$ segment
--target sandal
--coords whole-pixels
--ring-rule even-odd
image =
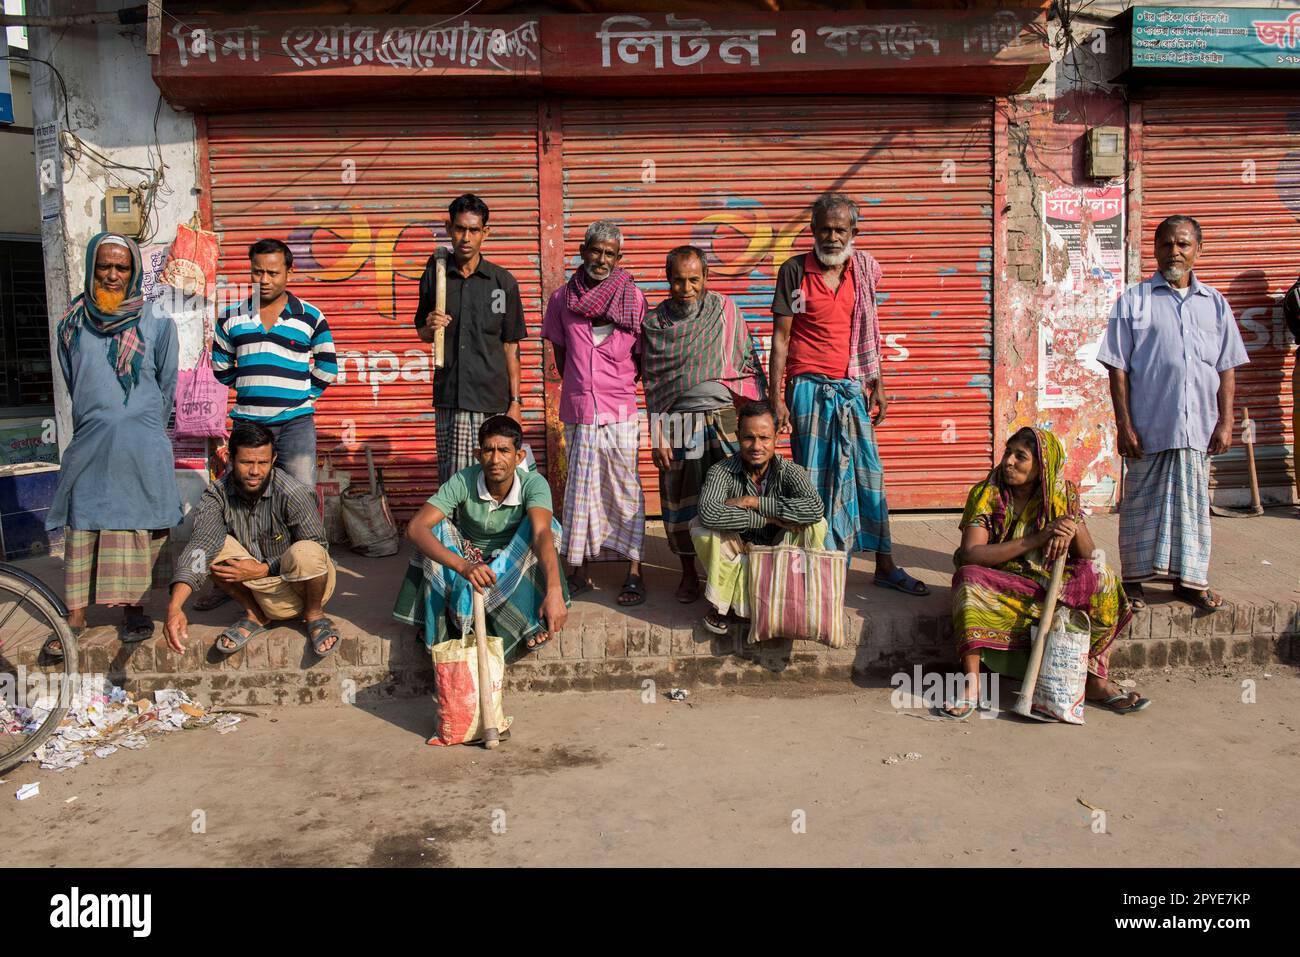
[[[205,611],[212,610],[231,600],[231,596],[221,589],[217,589],[197,599],[192,606],[196,611]]]
[[[318,657],[322,658],[334,652],[338,647],[341,637],[337,629],[328,617],[322,617],[306,623],[307,632],[312,645],[313,650]],[[322,647],[330,637],[334,637],[334,642],[329,648],[322,650]]]
[[[265,633],[268,629],[254,620],[244,616],[235,623],[222,631],[213,645],[213,649],[220,655],[228,656],[242,649],[253,637]],[[223,638],[230,642],[234,647],[223,646],[222,642]]]
[[[726,616],[716,612],[710,612],[704,616],[701,622],[704,628],[715,635],[724,636],[728,634],[729,628],[729,623]]]
[[[44,643],[41,650],[48,660],[55,662],[64,661],[65,655],[61,640],[57,634],[52,634]],[[70,631],[74,639],[80,639],[86,630],[86,626],[75,627],[69,626]]]
[[[1174,594],[1201,610],[1211,612],[1221,609],[1224,605],[1223,598],[1208,588],[1201,590],[1192,589],[1177,583],[1174,587]]]
[[[551,639],[551,635],[547,632],[543,631],[539,631],[526,640],[526,647],[531,650],[536,649],[547,643]]]
[[[633,575],[629,574],[617,599],[617,604],[621,607],[633,607],[643,604],[646,599],[645,588],[640,575]],[[630,595],[633,599],[625,601],[624,597]]]
[[[119,636],[122,644],[126,645],[138,643],[152,637],[154,632],[154,621],[145,613],[134,613],[126,616],[123,622],[119,627]]]
[[[589,576],[579,579],[576,572],[568,578],[567,582],[570,599],[594,588],[593,583]]]
[[[1135,713],[1143,710],[1151,704],[1151,700],[1140,696],[1135,690],[1114,695],[1101,700],[1099,705],[1118,714],[1126,714]],[[1128,702],[1127,706],[1119,707],[1118,702]]]
[[[979,708],[978,700],[962,698],[952,704],[938,710],[937,714],[941,719],[953,721],[967,721]],[[964,713],[954,715],[951,711],[965,709]]]
[[[924,583],[909,575],[902,568],[896,567],[888,576],[881,576],[877,573],[872,580],[877,587],[891,588],[907,594],[919,597],[931,594],[928,588]]]
[[[683,604],[692,604],[700,598],[702,593],[699,579],[697,576],[691,583],[684,580],[679,585],[675,593],[675,597],[677,601]]]
[[[1147,606],[1144,589],[1142,583],[1138,582],[1124,582],[1122,585],[1125,595],[1128,599],[1131,607],[1134,611],[1145,609]]]

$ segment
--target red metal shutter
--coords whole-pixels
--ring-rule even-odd
[[[1251,362],[1237,371],[1235,448],[1212,461],[1211,485],[1228,489],[1249,489],[1245,453],[1240,444],[1241,407],[1247,407],[1256,423],[1256,463],[1264,500],[1288,502],[1293,500],[1295,462],[1290,375],[1294,364],[1279,300],[1300,273],[1300,94],[1271,95],[1249,91],[1211,94],[1182,89],[1145,94],[1141,100],[1142,264],[1144,275],[1154,271],[1153,238],[1156,225],[1168,215],[1192,215],[1203,226],[1204,248],[1196,269],[1198,278],[1222,292],[1232,304]]]
[[[213,219],[221,240],[220,276],[223,282],[247,282],[247,245],[266,235],[288,241],[296,254],[292,291],[319,307],[328,319],[339,352],[340,376],[317,406],[318,450],[352,472],[354,482],[365,481],[364,446],[372,447],[394,509],[407,515],[437,487],[431,372],[432,346],[419,342],[412,325],[421,272],[436,243],[446,243],[444,224],[448,202],[463,192],[476,192],[489,204],[491,233],[484,246],[485,257],[511,271],[519,282],[530,336],[522,345],[525,433],[542,470],[547,467],[540,351],[540,277],[538,263],[537,111],[535,105],[456,102],[452,108],[367,109],[212,115],[208,123]]]
[[[860,204],[859,245],[880,260],[884,271],[880,294],[887,391],[894,399],[879,435],[891,508],[960,507],[970,485],[984,477],[990,468],[992,444],[990,267],[992,258],[992,104],[987,99],[805,96],[715,100],[679,98],[661,102],[566,103],[563,108],[565,251],[571,272],[586,227],[595,219],[614,218],[625,229],[624,261],[654,305],[665,297],[664,255],[674,246],[691,241],[710,252],[710,286],[734,297],[765,345],[771,340],[770,306],[776,270],[789,255],[810,249],[809,207],[818,194],[831,188],[847,193]],[[658,477],[646,448],[640,468],[651,511],[658,511]]]

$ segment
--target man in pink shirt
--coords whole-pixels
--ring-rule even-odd
[[[563,553],[574,568],[568,583],[572,597],[592,587],[586,563],[591,560],[630,560],[630,570],[617,602],[624,606],[640,605],[646,599],[640,562],[645,523],[644,498],[637,467],[639,436],[635,383],[640,373],[640,334],[648,303],[627,270],[620,268],[622,235],[616,223],[602,219],[589,226],[580,250],[583,265],[550,297],[543,320],[542,336],[553,344],[557,370],[562,378],[560,414],[565,430],[569,466],[563,514]]]

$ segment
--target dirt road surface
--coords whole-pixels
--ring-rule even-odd
[[[1089,708],[1086,727],[1029,724],[1008,716],[960,724],[930,719],[924,709],[893,709],[889,687],[788,685],[699,691],[683,703],[633,692],[514,695],[507,704],[516,721],[512,737],[499,751],[428,747],[433,707],[425,700],[391,701],[366,709],[344,705],[261,709],[230,734],[185,730],[60,774],[28,764],[7,772],[0,790],[0,865],[163,866],[735,865],[1294,866],[1300,857],[1294,799],[1300,779],[1300,673],[1279,665],[1236,674],[1147,676],[1140,686],[1155,702],[1143,715],[1122,716]],[[18,803],[16,788],[39,780],[40,796]]]

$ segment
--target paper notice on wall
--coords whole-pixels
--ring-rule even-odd
[[[1038,345],[1038,408],[1072,408],[1081,405],[1102,382],[1104,370],[1094,361],[1112,304],[1124,289],[1125,196],[1123,183],[1099,188],[1064,187],[1043,194],[1045,223],[1043,249],[1045,295]]]
[[[142,285],[142,294],[146,300],[154,300],[159,294],[160,277],[166,264],[170,244],[148,244],[141,248],[143,270]]]

